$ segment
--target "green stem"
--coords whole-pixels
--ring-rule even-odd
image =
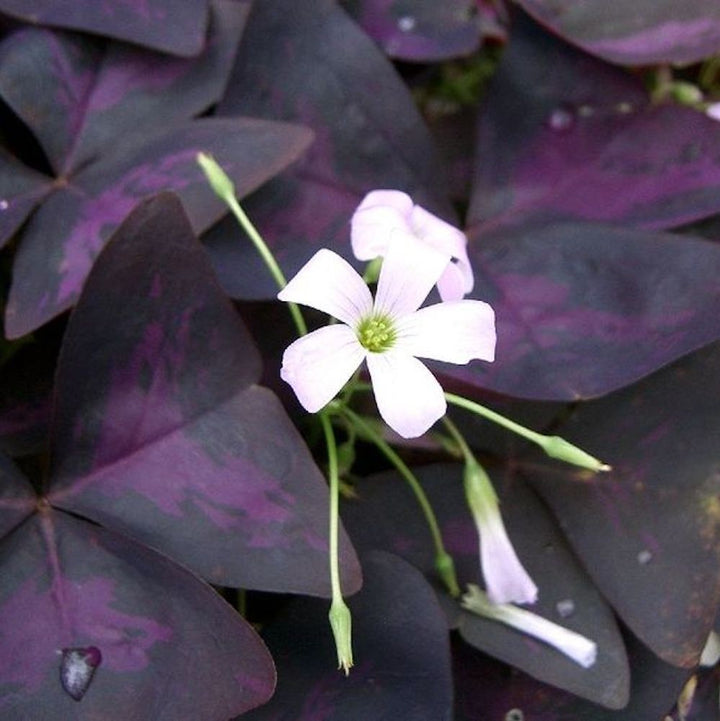
[[[592,471],[608,471],[612,468],[581,449],[558,436],[549,436],[531,430],[477,403],[451,393],[445,393],[446,400],[452,404],[470,411],[496,423],[538,445],[549,456]]]
[[[254,245],[281,291],[287,284],[287,280],[269,248],[237,200],[234,185],[229,177],[212,157],[204,153],[198,153],[197,162],[203,170],[213,190],[227,205]],[[289,308],[299,335],[306,335],[308,331],[306,323],[298,306],[293,303],[288,303]]]
[[[402,459],[382,437],[364,419],[349,408],[338,405],[334,408],[340,413],[365,436],[371,440],[375,445],[392,464],[408,483],[417,500],[426,519],[435,549],[436,561],[436,567],[441,575],[451,595],[458,596],[460,591],[455,574],[452,558],[446,551],[437,519],[430,503],[420,483]]]
[[[324,432],[327,450],[328,460],[329,504],[329,539],[330,575],[333,597],[342,595],[340,580],[338,553],[339,519],[339,480],[337,446],[333,429],[327,412],[321,411],[318,415]]]

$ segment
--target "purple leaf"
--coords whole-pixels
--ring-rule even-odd
[[[522,562],[539,587],[539,598],[531,611],[593,639],[599,647],[595,666],[585,669],[564,657],[558,651],[506,626],[466,612],[441,589],[439,595],[452,627],[458,627],[461,635],[471,644],[544,681],[611,708],[621,708],[627,701],[629,675],[624,647],[611,611],[576,561],[552,519],[534,494],[510,471],[493,474],[508,532]],[[343,517],[357,545],[364,550],[379,548],[401,556],[435,580],[434,553],[429,532],[416,501],[406,486],[393,473],[366,478],[358,488],[359,500],[343,504]],[[437,465],[424,467],[415,471],[437,516],[446,548],[454,560],[461,589],[469,582],[481,585],[478,535],[463,492],[462,467],[457,465]],[[572,613],[566,614],[567,601],[572,601]]]
[[[720,123],[693,109],[674,105],[650,106],[648,94],[637,78],[591,57],[542,32],[524,17],[517,17],[509,44],[490,88],[479,119],[474,186],[468,222],[478,236],[498,225],[515,225],[531,217],[541,220],[570,217],[653,228],[673,227],[720,211]]]
[[[554,400],[573,400],[601,395],[631,383],[720,336],[720,325],[715,309],[720,301],[720,246],[693,238],[622,229],[585,222],[504,228],[492,234],[471,239],[470,257],[476,272],[474,296],[492,304],[497,314],[498,349],[494,364],[476,362],[466,366],[442,366],[441,373],[456,380],[517,397]]]
[[[100,718],[110,721],[197,721],[223,721],[267,700],[273,691],[274,669],[269,653],[250,626],[209,587],[163,556],[87,522],[46,508],[13,532],[0,546],[0,563],[3,579],[0,597],[0,713],[6,719],[41,719],[52,709],[53,718]]]
[[[188,56],[196,55],[202,50],[208,18],[208,0],[125,0],[121,3],[104,0],[73,0],[72,4],[61,0],[0,0],[0,11],[28,22],[96,33],[147,46],[161,51]]]
[[[578,474],[560,468],[528,470],[527,475],[557,515],[578,555],[602,592],[632,631],[660,657],[673,664],[689,667],[696,663],[720,606],[720,465],[717,398],[720,391],[717,371],[720,347],[714,344],[628,389],[581,407],[571,422],[559,430],[565,437],[601,457],[613,466],[614,472],[579,482]]]
[[[208,118],[189,122],[158,133],[141,142],[126,145],[76,175],[69,187],[55,191],[33,216],[24,231],[22,243],[15,256],[13,280],[6,310],[6,333],[10,338],[22,336],[46,322],[75,303],[92,264],[109,237],[126,216],[143,198],[162,190],[174,190],[180,196],[197,233],[206,228],[227,212],[224,204],[215,197],[196,161],[197,151],[211,152],[234,179],[239,197],[248,193],[297,158],[310,141],[310,134],[306,129],[281,123],[244,118],[230,119]]]
[[[35,511],[38,499],[33,489],[24,476],[4,454],[0,453],[0,539],[6,535],[26,518]]]
[[[19,349],[2,366],[2,373],[0,377],[0,449],[11,456],[22,456],[46,452],[52,403],[52,391],[54,380],[55,360],[58,349],[57,343],[42,343],[37,341]]]
[[[52,191],[51,179],[26,167],[0,148],[0,247],[4,245],[18,229],[41,200]]]
[[[402,719],[406,721],[449,721],[452,717],[452,694],[448,637],[445,620],[432,591],[420,574],[406,563],[391,554],[372,553],[363,560],[365,583],[361,592],[347,600],[353,615],[353,640],[355,664],[347,678],[338,671],[335,650],[327,619],[327,604],[314,599],[297,599],[285,608],[277,621],[268,627],[264,637],[278,663],[279,684],[276,694],[267,705],[243,717],[249,721],[366,721],[370,719]]]
[[[361,27],[376,41],[380,44],[389,56],[406,61],[434,62],[471,54],[479,48],[481,41],[481,19],[478,15],[478,3],[474,0],[446,0],[440,3],[435,0],[356,0],[345,3]]]
[[[609,3],[605,0],[519,0],[520,4],[540,22],[571,42],[609,61],[627,65],[649,65],[671,63],[686,65],[701,60],[716,53],[720,42],[720,7],[715,0],[686,0],[681,4],[651,0],[635,0],[631,3]]]
[[[218,100],[224,89],[247,10],[247,5],[222,0],[216,3],[205,49],[199,58],[179,59],[119,43],[98,43],[80,35],[37,29],[25,29],[12,34],[0,44],[0,94],[20,118],[28,125],[42,145],[55,172],[66,180],[118,142],[123,146],[135,137],[141,138],[194,116]]]
[[[49,498],[53,504],[122,531],[168,554],[216,584],[321,595],[329,594],[327,563],[327,485],[297,431],[272,393],[255,385],[260,373],[260,357],[245,327],[217,284],[202,247],[196,241],[178,200],[169,194],[144,202],[126,221],[96,263],[68,327],[58,368],[55,438]],[[342,536],[341,561],[346,592],[355,592],[361,583],[357,560],[347,538]]]
[[[665,664],[630,636],[628,646],[632,676],[632,685],[629,704],[621,710],[609,710],[541,683],[515,669],[501,665],[461,642],[453,644],[454,677],[456,700],[455,721],[485,721],[489,718],[507,721],[620,721],[660,721],[670,709],[688,676],[688,672]]]
[[[419,203],[452,219],[453,211],[446,199],[443,173],[428,132],[405,85],[371,40],[331,0],[312,0],[289,4],[283,0],[266,0],[254,4],[225,97],[218,109],[223,116],[239,114],[298,122],[315,130],[317,140],[299,164],[249,200],[245,208],[271,247],[286,275],[290,278],[319,247],[330,247],[349,255],[349,217],[367,191],[380,187],[400,188],[412,194]],[[237,243],[237,225],[229,221],[220,225],[207,241],[223,286],[232,296],[245,299],[275,296],[276,289],[248,244]]]

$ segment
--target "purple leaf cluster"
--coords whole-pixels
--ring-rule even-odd
[[[720,670],[698,665],[710,631],[720,631],[720,124],[703,111],[720,93],[720,12],[716,0],[668,2],[425,0],[0,0],[0,219],[3,337],[0,341],[0,718],[126,721],[366,721],[371,718],[416,721],[715,720]],[[271,274],[195,163],[199,151],[214,155],[288,278],[323,246],[359,265],[349,250],[350,217],[372,189],[395,189],[465,231],[476,283],[470,297],[490,303],[497,314],[496,362],[431,366],[444,385],[546,433],[561,435],[613,466],[597,477],[543,457],[526,442],[458,410],[451,416],[489,471],[516,551],[541,591],[532,611],[596,641],[597,661],[587,670],[531,637],[462,609],[437,578],[432,537],[410,489],[363,438],[344,477],[339,557],[342,588],[353,614],[355,664],[348,679],[338,672],[327,614],[330,585],[326,456],[309,423],[279,378],[279,355],[295,337]],[[480,582],[477,531],[463,494],[463,466],[430,441],[399,449],[429,497],[462,587]],[[680,103],[677,82],[696,85],[697,95]]]

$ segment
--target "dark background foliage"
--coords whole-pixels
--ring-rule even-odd
[[[608,2],[604,0],[302,0],[0,0],[0,228],[4,331],[0,351],[0,717],[9,721],[225,721],[229,719],[467,721],[711,721],[718,716],[719,668],[698,663],[720,608],[720,230],[720,124],[702,111],[720,96],[720,12],[716,0]],[[467,232],[476,281],[472,297],[490,302],[497,312],[498,354],[493,365],[433,366],[446,385],[543,431],[561,434],[614,466],[597,478],[542,457],[524,442],[464,412],[451,413],[492,476],[513,543],[541,590],[535,612],[596,640],[599,659],[587,670],[525,635],[462,610],[435,578],[431,539],[411,493],[370,447],[360,442],[342,501],[341,576],[353,615],[356,663],[348,679],[338,672],[327,617],[327,496],[323,454],[278,373],[279,356],[293,336],[273,280],[195,163],[197,151],[211,152],[234,180],[238,196],[289,277],[321,246],[350,259],[349,218],[368,190],[394,187]],[[478,537],[462,493],[462,468],[430,441],[401,449],[432,501],[462,585],[479,582]]]

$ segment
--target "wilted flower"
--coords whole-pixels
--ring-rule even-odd
[[[399,238],[388,250],[380,272],[375,300],[361,277],[343,258],[328,249],[319,250],[278,295],[281,300],[303,304],[329,314],[342,322],[326,326],[296,340],[284,352],[281,375],[292,387],[302,405],[311,413],[320,410],[337,394],[365,359],[368,367],[379,412],[387,424],[405,438],[417,437],[427,431],[446,411],[446,402],[440,384],[418,358],[426,358],[464,365],[473,359],[493,360],[496,340],[494,314],[489,304],[474,300],[459,300],[419,308],[447,265],[448,257],[426,244],[410,244]]]
[[[534,603],[537,598],[537,587],[519,560],[506,531],[500,512],[499,503],[491,482],[485,471],[479,464],[473,462],[466,465],[464,480],[466,497],[478,531],[480,546],[480,563],[489,599],[492,603],[501,604],[512,602],[517,603]]]
[[[360,260],[371,260],[378,257],[385,257],[392,242],[401,239],[418,244],[427,244],[448,256],[448,261],[437,282],[441,299],[445,301],[461,299],[472,290],[474,282],[473,273],[467,254],[467,239],[463,232],[414,203],[406,193],[395,190],[375,190],[367,194],[351,218],[351,242],[354,255]]]
[[[468,592],[462,596],[462,607],[478,615],[501,622],[547,643],[585,668],[589,668],[595,663],[597,655],[597,646],[595,642],[580,634],[524,609],[518,608],[510,604],[493,604],[477,586],[468,584]]]

